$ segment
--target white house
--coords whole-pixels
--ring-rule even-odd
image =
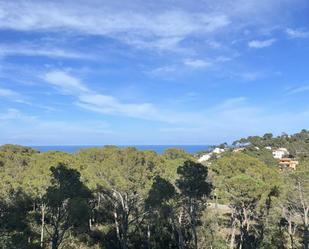
[[[208,153],[210,154],[205,154],[201,156],[198,160],[199,163],[206,161],[208,161],[211,157],[212,153]]]
[[[290,153],[288,151],[286,148],[281,148],[274,150],[272,153],[274,158],[277,159],[281,159]]]
[[[245,148],[243,147],[239,147],[241,148],[237,148],[233,149],[233,152],[240,152],[245,150]]]
[[[201,163],[201,162],[208,161],[214,153],[215,154],[220,154],[225,152],[225,149],[217,148],[216,147],[213,151],[207,154],[202,155],[197,161]]]
[[[226,149],[216,148],[211,152],[213,153],[220,154],[226,151],[224,150]]]

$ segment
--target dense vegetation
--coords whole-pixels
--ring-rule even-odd
[[[197,163],[194,156],[177,149],[170,149],[159,155],[151,151],[139,151],[134,148],[122,149],[111,146],[93,149],[85,149],[73,154],[54,152],[40,153],[28,147],[5,145],[0,147],[0,248],[19,249],[27,248],[134,249],[143,248],[196,249],[253,248],[268,249],[303,248],[308,249],[309,237],[308,231],[309,227],[309,132],[304,130],[292,136],[284,135],[276,137],[268,133],[262,137],[251,137],[238,140],[234,144],[246,144],[246,149],[240,152],[227,151],[202,164]],[[280,171],[267,146],[288,148],[293,156],[300,160],[300,164],[295,171]]]

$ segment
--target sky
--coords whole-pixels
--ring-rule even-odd
[[[9,143],[27,145],[102,145],[106,144],[127,145],[158,144],[213,144],[233,141],[241,137],[271,132],[275,134],[294,133],[309,127],[309,2],[305,0],[153,0],[72,0],[64,1],[52,0],[0,0],[0,144]]]

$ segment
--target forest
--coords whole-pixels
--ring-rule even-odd
[[[232,146],[222,145],[226,152],[212,156],[210,160],[202,163],[197,162],[198,157],[181,150],[172,148],[159,155],[152,151],[140,151],[132,147],[124,149],[113,146],[98,148],[84,149],[72,154],[55,151],[41,153],[31,148],[17,145],[4,145],[0,147],[0,249],[37,249],[41,248],[61,249],[183,249],[288,249],[309,249],[309,131],[303,130],[293,135],[283,134],[277,137],[270,134],[239,139]],[[277,160],[273,158],[269,146],[275,148],[284,147],[289,150],[291,156],[299,161],[296,170],[280,170]],[[242,151],[234,152],[235,146],[241,147]]]

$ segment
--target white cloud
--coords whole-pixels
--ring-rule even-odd
[[[9,29],[21,31],[66,31],[85,34],[108,36],[114,38],[139,46],[146,46],[155,47],[162,49],[173,46],[190,35],[212,33],[230,24],[230,22],[226,14],[211,12],[190,12],[168,8],[164,11],[163,9],[158,11],[154,9],[151,11],[137,7],[133,2],[126,7],[120,8],[113,5],[112,3],[98,4],[94,1],[85,6],[83,2],[74,1],[74,4],[55,1],[44,1],[38,4],[34,1],[16,1],[12,2],[0,2],[0,9],[2,9],[0,16],[0,29]]]
[[[185,52],[189,50],[187,49],[181,48],[179,47],[179,43],[185,38],[183,37],[169,37],[159,38],[147,39],[134,37],[127,37],[123,39],[123,41],[132,46],[141,49],[147,49],[164,50],[168,50],[176,52]]]
[[[14,90],[4,88],[0,88],[0,99],[3,98],[4,98],[10,101],[21,103],[27,103],[24,99],[22,95],[17,92],[13,91]]]
[[[259,71],[242,71],[238,72],[238,70],[232,70],[227,72],[226,77],[228,77],[232,79],[236,79],[237,81],[248,82],[253,82],[263,78],[267,77],[267,73]]]
[[[244,73],[240,76],[244,79],[242,80],[249,81],[254,81],[260,78],[261,77],[261,73],[257,72],[246,72],[248,73]]]
[[[52,71],[45,74],[43,78],[47,83],[57,87],[60,91],[76,98],[74,104],[80,107],[97,113],[121,116],[161,122],[173,124],[174,123],[190,124],[194,120],[198,123],[203,123],[207,122],[206,111],[198,112],[185,112],[173,110],[158,106],[152,103],[126,103],[113,96],[96,92],[92,89],[88,88],[81,80],[63,71]]]
[[[13,56],[17,55],[30,56],[41,56],[53,58],[59,58],[80,59],[92,59],[92,57],[88,55],[76,52],[66,50],[58,48],[46,46],[39,44],[32,44],[26,43],[24,44],[0,44],[0,57]]]
[[[126,116],[153,120],[160,119],[161,116],[156,108],[152,104],[148,103],[142,103],[138,104],[134,103],[122,103],[117,99],[111,96],[91,93],[92,94],[82,95],[78,97],[78,105],[86,109],[105,114],[121,115]]]
[[[271,26],[281,15],[282,8],[297,8],[297,3],[304,0],[287,0],[279,2],[275,0],[256,0],[252,1],[240,0],[231,1],[227,0],[210,1],[198,0],[191,3],[181,0],[172,2],[160,1],[142,1],[138,0],[126,1],[106,1],[88,0],[86,6],[82,0],[70,1],[54,1],[48,0],[42,1],[28,0],[30,1],[17,0],[13,1],[0,1],[0,29],[5,29],[21,31],[51,32],[66,35],[86,34],[110,37],[139,48],[162,49],[178,50],[184,40],[194,37],[208,41],[208,46],[218,50],[222,44],[214,40],[214,34],[222,34],[226,36],[250,26]],[[66,51],[54,51],[61,56],[70,58],[76,56],[74,53]],[[46,50],[40,53],[50,55]]]
[[[188,59],[184,60],[184,65],[189,66],[187,67],[198,68],[207,68],[218,65],[222,63],[224,63],[232,60],[232,58],[231,57],[223,56],[217,56],[219,57],[211,58],[206,59],[208,60],[200,59]]]
[[[20,118],[21,118],[21,114],[18,110],[13,108],[10,108],[8,109],[0,114],[0,121],[4,122],[17,119]]]
[[[270,39],[266,40],[253,40],[248,43],[248,46],[251,48],[263,48],[268,47],[275,43],[276,41],[276,39]]]
[[[79,78],[74,77],[63,71],[59,71],[55,70],[57,71],[51,71],[45,74],[44,76],[44,80],[51,84],[61,89],[64,93],[70,94],[74,94],[87,93],[91,91],[78,79]]]
[[[210,143],[229,142],[242,137],[255,134],[260,135],[266,132],[272,132],[277,135],[283,132],[295,132],[309,125],[309,112],[290,112],[286,111],[275,114],[265,113],[263,108],[250,105],[245,97],[235,97],[225,101],[209,108],[203,112],[193,113],[189,113],[170,112],[171,117],[178,121],[174,123],[167,123],[163,126],[156,127],[154,126],[149,127],[142,125],[138,133],[134,132],[130,132],[130,127],[124,123],[116,128],[103,122],[84,119],[77,122],[72,122],[64,120],[48,120],[30,116],[15,109],[0,112],[0,143],[14,143],[36,145],[53,144],[57,145],[62,144],[135,144],[150,142],[154,144],[199,144]],[[283,123],[278,122],[278,120],[287,120]],[[97,116],[96,120],[101,119]],[[183,121],[187,118],[187,122]]]
[[[223,102],[216,106],[216,109],[221,110],[229,110],[233,108],[241,106],[247,104],[245,103],[247,99],[246,98],[241,96],[241,97],[230,98],[223,101]]]
[[[31,145],[55,145],[64,144],[68,145],[75,144],[79,145],[82,144],[86,145],[90,143],[92,144],[103,144],[105,140],[118,135],[111,131],[109,126],[106,122],[89,120],[81,120],[78,122],[73,122],[61,120],[53,120],[39,119],[38,117],[29,115],[18,110],[11,108],[0,112],[0,128],[2,132],[0,134],[0,144],[9,143]]]
[[[217,63],[218,62],[227,62],[232,60],[232,58],[224,56],[220,56],[215,59]]]
[[[139,0],[124,1],[88,0],[86,6],[82,0],[69,1],[49,0],[42,1],[30,0],[0,1],[0,30],[8,30],[36,32],[41,36],[51,36],[59,39],[72,38],[78,43],[80,37],[87,38],[92,35],[110,38],[117,41],[112,46],[118,46],[119,42],[134,48],[152,50],[158,52],[174,52],[184,54],[183,58],[190,58],[208,50],[221,51],[220,55],[227,58],[234,49],[231,43],[231,39],[237,39],[238,34],[245,29],[256,30],[262,28],[269,28],[280,21],[281,10],[286,7],[293,8],[302,0],[285,0],[279,4],[277,0],[256,0],[252,1],[240,0],[231,1],[227,0],[199,0],[192,2],[177,0],[173,2],[160,0],[143,1]],[[53,58],[86,59],[101,58],[95,54],[93,56],[76,51],[66,44],[65,49],[59,44],[52,46],[47,46],[43,44],[38,46],[26,44],[0,47],[0,55],[10,56],[19,54],[29,56],[43,56]],[[198,63],[191,63],[192,67],[206,67]],[[104,43],[97,42],[97,48],[102,48]],[[125,52],[135,52],[130,49]],[[119,48],[120,46],[115,49],[117,54]]]
[[[159,67],[154,69],[149,72],[149,73],[154,75],[169,74],[176,72],[177,70],[175,66],[161,66],[163,67]]]
[[[286,29],[286,31],[287,35],[291,38],[309,38],[309,31],[306,31],[298,29],[293,29],[290,28]]]
[[[309,91],[309,85],[305,85],[305,86],[298,87],[293,89],[289,89],[289,94],[295,94],[304,92]]]
[[[162,122],[172,127],[182,127],[192,136],[186,141],[193,141],[195,137],[200,139],[202,135],[207,141],[225,139],[234,134],[238,136],[260,133],[270,131],[288,131],[292,129],[294,122],[285,127],[276,125],[278,118],[292,115],[289,113],[283,113],[276,115],[269,115],[265,113],[262,107],[249,105],[246,97],[242,96],[228,99],[214,106],[210,106],[206,109],[187,112],[159,107],[151,103],[125,103],[112,96],[95,92],[87,87],[78,79],[64,72],[49,72],[48,74],[57,75],[57,84],[54,78],[51,84],[56,85],[63,91],[66,86],[68,88],[67,93],[76,98],[75,104],[84,109],[103,114],[116,115],[123,117],[132,117],[140,119]],[[291,116],[296,116],[297,120],[305,120],[309,113],[296,113]],[[64,84],[63,79],[69,79],[78,86],[72,90],[72,84]],[[153,142],[158,141],[152,136]],[[45,79],[50,81],[50,76]],[[181,132],[180,137],[183,137],[183,132]],[[143,136],[151,136],[144,133]],[[211,136],[216,133],[216,137]],[[58,75],[63,75],[63,78]]]
[[[162,115],[160,111],[151,104],[149,103],[124,103],[112,96],[97,93],[90,89],[77,78],[72,76],[65,72],[61,71],[51,71],[44,76],[44,80],[50,84],[55,86],[63,92],[70,95],[75,96],[77,100],[76,103],[79,106],[86,109],[100,113],[107,114],[120,115],[144,119],[163,121],[170,121],[170,117],[169,119],[168,116]]]
[[[181,73],[182,69],[215,67],[219,63],[226,62],[234,58],[232,49],[228,43],[238,38],[238,34],[243,34],[243,29],[250,29],[252,34],[259,28],[264,27],[268,28],[277,22],[276,12],[282,17],[282,8],[289,6],[297,8],[296,0],[261,0],[257,1],[239,0],[232,1],[228,0],[209,1],[199,0],[193,2],[183,1],[144,1],[140,0],[122,1],[89,0],[86,5],[82,0],[68,1],[48,0],[44,1],[28,0],[0,1],[0,30],[8,30],[36,32],[38,38],[47,35],[58,37],[82,38],[88,39],[87,35],[94,35],[102,48],[101,40],[97,36],[112,38],[136,48],[158,50],[160,58],[167,65],[153,70],[152,74],[162,74]],[[277,124],[278,116],[270,117],[262,112],[259,108],[249,105],[244,97],[229,99],[212,107],[203,108],[186,113],[181,110],[172,110],[161,104],[134,101],[127,101],[104,92],[98,93],[81,79],[63,71],[55,71],[46,72],[43,79],[62,93],[71,96],[74,100],[73,104],[88,110],[98,113],[165,122],[172,126],[178,125],[183,128],[175,137],[182,137],[188,131],[188,142],[191,135],[206,141],[212,136],[216,140],[236,134],[252,133],[266,131],[272,127],[277,130],[286,128]],[[87,55],[68,49],[59,48],[55,46],[32,44],[0,44],[0,55],[7,56],[19,54],[30,56],[44,56],[54,58],[88,58]],[[24,136],[29,140],[31,135],[39,139],[40,135],[46,136],[43,141],[47,141],[49,137],[47,130],[56,126],[52,141],[57,136],[71,137],[75,134],[70,133],[70,122],[60,122],[51,124],[39,122],[38,128],[31,132],[31,124],[25,131],[19,126],[15,132],[11,130],[12,137]],[[253,81],[261,78],[261,73],[254,71],[231,75],[247,81]],[[256,48],[268,47],[274,43],[274,39],[252,41],[247,45]],[[279,117],[297,116],[295,120],[302,121],[301,125],[306,124],[307,113],[287,113]],[[186,54],[169,64],[170,55],[166,51],[185,51]],[[287,34],[291,37],[307,37],[307,32],[303,30],[287,30]],[[9,120],[21,114],[12,109],[6,113],[1,114],[0,118]],[[86,128],[81,125],[72,129],[88,135],[95,134],[95,129],[85,131]],[[195,59],[205,55],[205,47],[214,49],[214,53],[207,53],[207,60]],[[3,98],[19,99],[7,91],[2,91]],[[31,67],[25,65],[27,69],[23,68],[16,70],[17,75],[22,69],[32,74],[36,74]],[[287,130],[298,126],[290,121]],[[304,87],[300,89],[293,89],[297,92],[305,91]],[[69,136],[60,130],[62,126],[64,131],[73,135]],[[12,72],[10,77],[18,78]],[[154,133],[157,138],[166,139]],[[20,77],[24,82],[26,77]],[[133,51],[128,49],[128,54]],[[136,131],[132,135],[137,136]]]
[[[4,97],[13,98],[19,97],[19,94],[16,92],[9,89],[6,89],[0,88],[0,97]]]
[[[206,68],[212,66],[212,63],[208,61],[199,59],[187,59],[183,61],[184,65],[194,68]]]
[[[148,74],[154,76],[160,76],[165,78],[166,79],[171,79],[175,76],[180,75],[186,71],[183,69],[205,69],[212,68],[219,65],[220,64],[225,63],[232,60],[232,58],[224,56],[219,56],[215,58],[210,58],[206,60],[204,59],[197,59],[189,58],[185,59],[180,63],[176,63],[172,65],[164,66],[155,68],[149,71],[144,71]]]

